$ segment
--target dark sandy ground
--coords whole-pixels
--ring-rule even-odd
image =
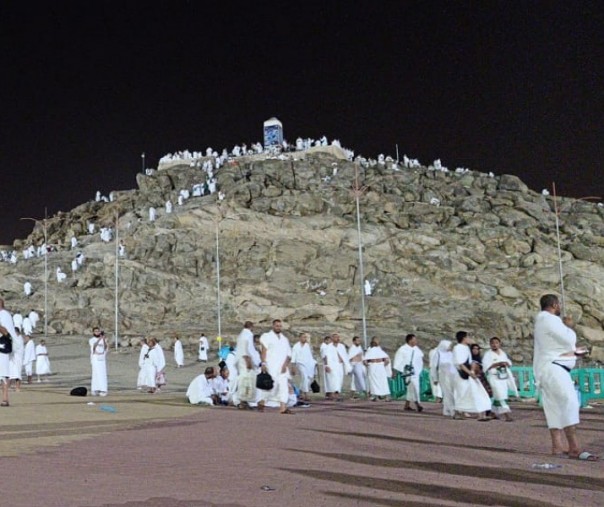
[[[131,387],[136,376],[136,354],[115,353],[110,356],[110,395],[106,398],[76,398],[66,395],[72,386],[85,384],[89,370],[85,346],[79,340],[57,340],[48,348],[55,374],[48,383],[25,385],[21,393],[11,393],[11,407],[0,409],[0,454],[5,473],[0,493],[0,507],[41,506],[169,507],[242,506],[372,506],[493,505],[527,507],[604,505],[604,462],[588,463],[548,456],[548,436],[541,410],[531,403],[514,403],[514,423],[444,420],[437,404],[427,404],[423,414],[402,411],[402,402],[389,403],[362,401],[328,402],[320,400],[288,417],[269,410],[263,414],[226,408],[191,407],[184,401],[184,388],[202,367],[188,357],[188,367],[168,370],[169,389],[160,395],[144,395]],[[604,406],[583,411],[580,435],[586,449],[603,455]],[[534,470],[534,463],[554,463],[562,466],[554,470]]]

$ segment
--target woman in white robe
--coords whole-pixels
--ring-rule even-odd
[[[372,401],[376,401],[378,397],[382,400],[385,396],[386,401],[390,401],[390,390],[388,380],[387,368],[390,364],[389,357],[380,346],[377,338],[373,337],[370,343],[370,347],[366,352],[364,356],[364,363],[367,367],[368,388]]]
[[[492,410],[498,418],[503,416],[507,422],[513,420],[510,414],[511,410],[507,402],[508,398],[508,390],[510,378],[514,379],[510,370],[512,363],[505,352],[500,348],[501,342],[498,337],[493,337],[490,341],[491,350],[487,351],[482,358],[482,366],[493,393],[493,406]]]
[[[468,334],[462,331],[457,333],[457,339],[458,343],[453,350],[453,360],[454,364],[458,370],[458,374],[455,380],[454,393],[455,419],[464,419],[463,412],[477,413],[479,422],[491,420],[486,417],[486,412],[491,410],[491,402],[488,394],[474,371],[471,370],[471,353],[469,345],[469,339]],[[469,377],[463,379],[459,372],[462,372]]]
[[[429,351],[430,380],[431,390],[433,396],[437,402],[441,402],[443,397],[441,386],[433,375],[433,363],[437,360],[438,354],[438,349],[434,348]]]
[[[27,383],[31,383],[33,374],[33,366],[36,360],[35,348],[35,344],[33,340],[30,336],[26,335],[24,338],[25,343],[24,352],[23,363],[25,371],[27,378]]]
[[[440,388],[442,393],[443,415],[451,418],[455,415],[454,402],[454,386],[458,375],[457,370],[453,364],[453,355],[451,349],[452,343],[448,340],[443,340],[439,343],[430,366],[431,376]]]
[[[36,354],[36,368],[37,382],[41,382],[41,376],[45,376],[50,375],[51,372],[47,349],[45,345],[45,340],[41,340],[40,344],[37,345],[35,350]],[[44,381],[48,381],[45,378]]]

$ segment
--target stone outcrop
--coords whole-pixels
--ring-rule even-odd
[[[176,205],[178,192],[205,181],[204,172],[184,164],[137,176],[138,190],[116,192],[113,203],[88,202],[48,220],[49,242],[63,247],[49,255],[49,316],[52,333],[84,333],[95,323],[113,329],[114,311],[115,246],[87,233],[87,222],[114,227],[118,215],[119,235],[128,253],[119,263],[119,335],[135,337],[145,334],[195,336],[203,329],[209,337],[217,335],[217,236],[219,253],[222,333],[226,340],[234,338],[244,320],[253,320],[265,329],[273,318],[282,318],[290,332],[310,331],[316,339],[336,329],[347,337],[361,333],[361,290],[355,198],[350,191],[356,180],[363,191],[359,201],[365,279],[372,285],[372,294],[365,299],[368,336],[378,335],[392,352],[406,333],[415,332],[426,345],[466,328],[483,344],[493,335],[500,336],[516,361],[530,360],[532,321],[541,294],[560,290],[553,198],[533,192],[516,176],[493,177],[477,172],[458,174],[422,168],[395,168],[391,162],[366,168],[319,150],[304,157],[235,159],[216,172],[219,190],[227,196],[220,202],[215,195],[188,198],[182,206]],[[559,197],[561,242],[567,310],[579,322],[578,333],[598,350],[604,349],[604,208],[589,202]],[[11,309],[43,308],[43,258],[0,264],[2,292]],[[86,258],[84,267],[71,278],[69,263],[74,255],[67,242],[74,233]],[[44,241],[40,225],[28,238],[15,241],[16,250]],[[58,285],[53,272],[59,264],[69,276],[66,282]],[[21,288],[30,279],[37,292],[26,301]],[[167,215],[162,207],[168,198],[175,204],[173,213]],[[155,223],[148,220],[149,205],[159,210]]]

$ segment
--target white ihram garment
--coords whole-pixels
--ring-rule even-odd
[[[436,398],[442,399],[443,395],[442,390],[440,385],[436,379],[432,374],[432,366],[433,362],[437,360],[438,356],[437,352],[438,352],[437,348],[429,350],[430,381],[432,395]]]
[[[423,352],[416,346],[412,347],[406,343],[397,350],[393,364],[393,368],[403,373],[405,365],[411,365],[414,370],[414,374],[405,378],[407,385],[406,400],[412,402],[420,403],[420,377],[423,367]]]
[[[9,356],[9,375],[10,379],[21,380],[22,376],[23,363],[24,353],[24,341],[22,335],[17,335],[12,342],[12,352]]]
[[[91,392],[94,396],[95,393],[106,393],[108,389],[106,362],[107,349],[105,340],[102,338],[93,337],[89,339],[90,353],[90,358],[92,370],[91,387]]]
[[[438,382],[441,389],[443,409],[443,415],[448,416],[453,416],[455,411],[454,404],[454,388],[456,379],[459,375],[453,363],[453,354],[449,349],[443,350],[439,349],[436,353],[431,368],[431,378]]]
[[[510,369],[512,362],[503,350],[499,349],[498,352],[490,350],[485,353],[482,359],[482,366],[493,393],[493,412],[498,415],[504,414],[510,412],[511,410],[507,402],[508,396],[508,391],[511,378],[513,383],[513,377]],[[499,374],[498,373],[499,368],[491,368],[492,365],[501,362],[505,362],[507,367],[501,367]],[[499,378],[504,375],[507,378]]]
[[[194,379],[187,388],[186,396],[191,404],[200,404],[213,405],[212,395],[214,394],[214,388],[213,383],[206,378],[204,374],[201,374]]]
[[[25,374],[29,377],[33,375],[33,365],[36,359],[35,348],[35,343],[31,338],[25,345],[24,352],[23,363],[25,370]]]
[[[298,342],[292,347],[292,355],[291,362],[295,365],[299,372],[300,376],[300,384],[299,388],[302,393],[308,393],[310,390],[310,384],[314,376],[316,366],[316,362],[313,357],[311,348],[308,342],[304,343]]]
[[[325,346],[323,360],[326,367],[329,367],[330,371],[325,373],[326,381],[326,392],[340,393],[342,389],[345,372],[345,363],[338,347],[332,343]],[[347,354],[344,354],[347,360]]]
[[[566,326],[559,317],[543,310],[535,317],[534,338],[534,354],[533,367],[536,381],[542,397],[543,406],[548,428],[553,429],[560,429],[579,424],[579,404],[574,385],[569,371],[565,370],[561,365],[569,369],[573,368],[576,361],[574,357],[561,357],[567,353],[576,350],[576,335],[574,331]]]
[[[479,379],[470,377],[467,379],[462,379],[458,372],[454,386],[454,403],[455,411],[460,412],[479,413],[491,410],[491,402],[488,394]],[[461,364],[471,364],[471,352],[469,346],[459,343],[453,348],[453,360],[454,364],[458,369]]]
[[[233,403],[237,405],[241,402],[252,403],[256,401],[257,394],[256,391],[256,383],[257,367],[261,361],[258,353],[254,346],[253,332],[245,327],[240,333],[237,339],[236,351],[237,367],[237,375],[236,382],[233,383]],[[248,370],[245,356],[249,357],[252,364],[252,368]]]
[[[363,392],[367,392],[367,384],[366,380],[367,376],[367,369],[363,362],[363,350],[361,346],[353,344],[349,349],[348,354],[351,367],[352,378],[351,389],[355,391]]]
[[[47,349],[45,345],[40,344],[36,346],[36,373],[38,376],[43,375],[47,375],[51,373],[50,366]]]
[[[175,340],[174,347],[174,359],[176,363],[176,365],[180,367],[184,365],[184,352],[182,342],[179,340]]]
[[[277,335],[273,330],[261,336],[260,342],[266,350],[265,362],[267,370],[273,379],[274,383],[273,389],[269,391],[261,390],[261,400],[268,401],[272,401],[287,404],[289,393],[288,381],[289,377],[289,369],[282,373],[282,368],[288,357],[291,358],[292,352],[288,339],[282,334]]]
[[[369,392],[374,396],[389,396],[390,394],[387,371],[386,367],[385,360],[389,361],[389,357],[380,346],[375,346],[369,348],[365,354],[364,358],[368,363],[367,367]]]

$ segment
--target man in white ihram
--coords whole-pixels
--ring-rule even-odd
[[[366,380],[367,374],[366,367],[363,363],[364,356],[364,352],[360,344],[360,336],[354,336],[352,340],[352,344],[348,351],[348,355],[351,367],[353,381],[351,384],[351,390],[354,383],[353,399],[358,392],[366,396],[367,390]]]
[[[406,343],[397,350],[393,365],[394,368],[406,376],[405,381],[407,388],[404,410],[413,410],[410,405],[411,402],[415,402],[418,412],[422,412],[423,408],[420,404],[420,377],[423,367],[423,353],[417,345],[417,337],[413,334],[408,334],[405,339]]]
[[[292,351],[288,338],[281,333],[282,328],[282,324],[281,320],[275,319],[273,323],[271,331],[263,334],[260,338],[262,362],[261,368],[263,372],[268,372],[271,376],[274,383],[273,388],[269,391],[261,391],[260,400],[258,404],[258,410],[262,412],[267,401],[279,402],[280,414],[290,414],[292,413],[287,406],[289,395],[289,388],[288,384],[289,374],[288,368],[291,360]]]
[[[576,349],[576,333],[570,328],[574,325],[571,317],[560,318],[561,306],[556,295],[546,294],[540,298],[541,312],[535,317],[533,367],[535,378],[541,392],[544,411],[552,442],[552,454],[587,461],[598,461],[598,457],[586,451],[581,450],[576,433],[576,429],[579,423],[579,402],[570,373],[576,362],[577,356],[585,355],[586,349]],[[564,449],[563,434],[568,445],[568,451]]]
[[[93,327],[93,336],[89,340],[91,367],[92,371],[91,382],[91,392],[92,396],[100,395],[101,396],[106,396],[108,390],[107,381],[106,357],[108,350],[108,345],[104,333],[97,327]]]
[[[308,341],[309,337],[309,333],[303,333],[292,349],[292,363],[298,371],[300,378],[300,383],[299,388],[301,392],[301,398],[306,401],[309,401],[310,384],[315,374],[316,362],[313,356],[311,347]]]
[[[258,353],[254,346],[253,325],[252,321],[246,321],[242,330],[238,336],[236,347],[237,371],[237,376],[234,382],[233,403],[241,409],[249,409],[251,405],[256,403],[256,371],[257,367],[260,363],[260,358]]]
[[[326,378],[326,385],[328,384],[332,393],[330,398],[342,401],[339,394],[342,392],[344,376],[350,372],[351,368],[347,352],[343,344],[340,343],[340,335],[334,332],[331,337],[332,339],[331,343],[325,346],[323,361],[325,366]]]

